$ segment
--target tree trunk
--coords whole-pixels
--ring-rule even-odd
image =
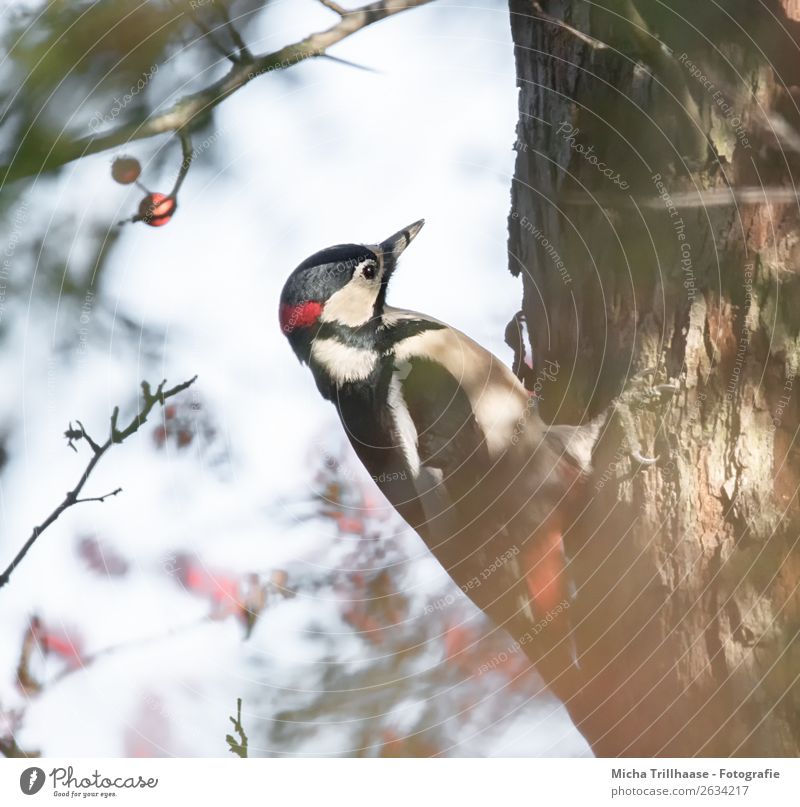
[[[509,0],[521,107],[509,227],[510,270],[523,276],[523,304],[533,355],[533,374],[541,374],[541,413],[548,422],[581,422],[598,413],[645,368],[658,367],[657,382],[675,379],[680,391],[665,405],[633,413],[643,454],[659,455],[658,465],[643,467],[629,457],[630,441],[616,416],[596,448],[585,513],[565,538],[577,594],[571,613],[583,685],[567,706],[598,756],[796,756],[800,751],[800,606],[798,398],[800,351],[799,207],[794,188],[800,156],[800,0],[636,3],[631,0]]]

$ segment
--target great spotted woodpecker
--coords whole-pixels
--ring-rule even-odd
[[[455,582],[499,626],[506,629],[530,657],[548,686],[565,700],[574,695],[578,665],[571,644],[567,611],[570,595],[562,537],[579,509],[595,443],[605,416],[582,426],[545,426],[529,393],[507,365],[462,333],[427,315],[386,305],[387,287],[401,254],[424,226],[422,219],[375,245],[346,244],[323,249],[302,262],[289,277],[280,296],[280,325],[299,360],[309,366],[321,394],[334,404],[353,448],[392,505],[424,541]]]

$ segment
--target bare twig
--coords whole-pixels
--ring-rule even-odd
[[[192,18],[195,25],[204,35],[205,38],[219,54],[236,65],[239,61],[237,55],[223,45],[218,38],[215,32],[207,25],[203,21],[196,13],[192,13]]]
[[[71,426],[65,433],[69,444],[75,451],[74,441],[84,439],[93,451],[92,456],[76,485],[67,493],[62,501],[41,524],[33,528],[31,535],[5,570],[0,576],[0,589],[8,583],[11,575],[44,530],[57,520],[64,511],[76,504],[88,502],[104,501],[108,497],[117,495],[122,489],[117,489],[100,497],[78,498],[89,477],[101,458],[114,444],[121,443],[137,431],[146,421],[155,404],[163,405],[165,400],[174,396],[190,387],[196,380],[196,376],[165,391],[166,381],[162,381],[154,393],[146,380],[142,382],[142,402],[141,407],[130,423],[123,429],[118,428],[119,407],[115,407],[111,417],[111,425],[109,435],[104,443],[98,444],[89,437],[82,425],[78,422],[78,430]]]
[[[319,0],[320,3],[327,8],[342,17],[343,17],[349,12],[340,5],[332,0]]]
[[[237,697],[237,718],[229,717],[240,739],[238,743],[231,734],[226,735],[226,740],[229,746],[229,750],[241,758],[248,758],[248,739],[241,722],[241,715],[242,699]]]
[[[17,671],[17,679],[28,699],[28,705],[31,699],[45,690],[49,691],[64,680],[76,673],[85,671],[88,667],[104,658],[178,636],[189,630],[208,624],[211,618],[206,616],[188,623],[171,628],[159,634],[143,637],[127,642],[102,648],[90,654],[81,656],[79,666],[66,666],[58,674],[47,680],[41,682],[35,679],[29,669],[32,654],[40,644],[37,638],[38,618],[34,616],[23,640],[21,656]],[[36,757],[41,755],[38,751],[25,751],[19,747],[14,739],[14,734],[17,727],[12,725],[11,735],[7,737],[0,735],[0,755],[7,757]],[[20,723],[23,712],[18,712],[11,715],[15,723]]]
[[[211,623],[210,616],[204,616],[190,622],[170,628],[157,634],[142,637],[114,645],[110,645],[88,654],[82,656],[80,666],[69,666],[62,669],[59,673],[48,680],[41,682],[40,689],[49,691],[53,686],[58,684],[75,673],[86,670],[90,666],[108,657],[149,646],[155,643],[183,635],[184,633]]]
[[[193,5],[188,12],[182,10],[176,0],[170,0],[171,5],[184,14],[188,13],[194,24],[203,34],[206,41],[221,55],[236,65],[239,61],[238,56],[234,53],[221,42],[217,35],[217,31],[206,24],[202,17]],[[241,39],[237,31],[236,38]],[[228,26],[231,22],[228,20]]]
[[[20,657],[17,667],[17,683],[24,693],[29,697],[41,691],[42,685],[36,678],[31,669],[32,656],[39,646],[38,633],[40,626],[40,619],[34,615],[31,619],[30,624],[24,634],[20,653]]]
[[[177,194],[187,175],[194,156],[194,151],[189,133],[186,129],[182,129],[178,131],[182,150],[182,160],[180,170],[173,188],[170,194],[173,198],[177,196]]]
[[[100,453],[100,446],[89,436],[80,420],[75,419],[77,424],[80,429],[81,436],[90,446],[95,454]]]
[[[122,492],[122,488],[119,487],[114,490],[108,493],[101,496],[93,497],[80,498],[75,500],[75,504],[81,503],[92,502],[104,502],[108,498],[113,497],[117,495]]]
[[[215,7],[225,23],[229,32],[230,36],[238,50],[240,60],[249,61],[253,61],[253,56],[238,30],[232,21],[226,4],[220,1],[215,4]]]
[[[236,62],[226,75],[206,88],[181,99],[171,108],[138,122],[122,125],[104,134],[75,139],[59,140],[39,167],[39,171],[50,170],[87,155],[98,153],[131,142],[166,133],[189,129],[198,120],[208,115],[213,108],[258,76],[275,70],[284,69],[307,59],[324,55],[329,48],[366,27],[398,13],[426,4],[431,0],[379,0],[348,12],[331,28],[310,35],[298,42],[286,46],[276,51]],[[29,163],[13,163],[0,167],[0,187],[6,183],[32,174],[34,170]]]
[[[379,74],[382,72],[373,68],[363,65],[325,53],[320,55],[320,58],[324,58],[330,61],[364,71]]]
[[[9,738],[0,738],[0,755],[7,758],[37,758],[41,756],[41,751],[27,751],[20,748],[13,736]]]

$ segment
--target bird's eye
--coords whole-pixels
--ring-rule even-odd
[[[376,269],[374,264],[369,263],[364,266],[363,271],[363,276],[368,280],[374,279]]]

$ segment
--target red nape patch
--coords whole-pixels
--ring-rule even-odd
[[[291,305],[281,304],[279,311],[279,318],[282,331],[286,334],[292,333],[296,328],[307,327],[314,324],[322,312],[323,306],[320,302],[307,301],[296,305]]]

